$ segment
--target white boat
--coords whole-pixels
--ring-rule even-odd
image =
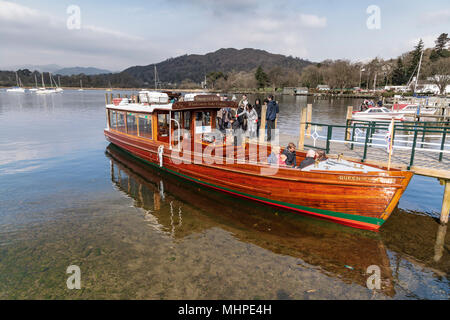
[[[25,89],[21,87],[13,87],[8,89],[5,91],[12,93],[24,93],[25,91]]]
[[[417,114],[418,110],[419,104],[395,104],[392,109],[392,112],[395,112],[399,114],[412,115]],[[437,109],[433,107],[420,106],[420,107],[419,111],[421,115],[432,115],[436,113]]]
[[[84,91],[82,87],[82,81],[80,78],[80,89],[77,90],[79,91]]]
[[[30,92],[34,92],[38,91],[37,78],[36,74],[35,73],[35,86],[34,88],[30,88],[29,90]]]
[[[59,86],[56,82],[51,75],[50,73],[51,80],[55,85],[55,92],[59,93],[62,92],[63,92],[63,90],[60,85],[60,78],[58,75]],[[52,86],[53,88],[53,85]]]
[[[390,121],[393,119],[396,121],[403,121],[405,116],[405,115],[397,112],[393,112],[385,107],[374,107],[368,109],[364,111],[353,111],[352,118],[356,120],[373,121]]]
[[[52,88],[51,89],[47,88],[45,88],[44,77],[42,72],[42,87],[37,90],[36,93],[36,94],[40,94],[40,95],[56,93],[56,90]]]
[[[15,87],[10,88],[6,90],[7,92],[14,93],[24,93],[25,91],[25,90],[22,85],[20,78],[19,79],[18,75],[16,71],[16,82],[17,86]]]

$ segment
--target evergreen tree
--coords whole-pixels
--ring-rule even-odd
[[[407,81],[405,75],[405,71],[403,63],[401,58],[399,57],[397,61],[397,64],[392,74],[392,81],[393,85],[403,85]]]
[[[437,39],[435,42],[436,46],[435,47],[435,51],[439,54],[444,50],[446,49],[447,44],[450,40],[447,33],[442,33]]]
[[[257,81],[258,88],[265,88],[269,81],[268,76],[263,70],[261,66],[259,66],[256,71],[255,74],[255,78]]]
[[[420,39],[418,44],[415,46],[414,50],[410,53],[411,55],[411,61],[408,67],[407,71],[407,75],[408,79],[409,79],[416,69],[419,63],[421,54],[424,48],[424,44],[422,40],[423,39]]]

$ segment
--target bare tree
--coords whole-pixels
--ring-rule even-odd
[[[450,84],[450,57],[445,58],[441,58],[436,61],[432,63],[428,66],[428,70],[426,71],[429,80],[439,88],[440,94],[444,94],[447,86]]]
[[[359,71],[358,67],[351,63],[347,60],[338,60],[331,64],[326,67],[323,74],[324,82],[334,89],[340,89],[341,94],[343,93],[344,89],[356,85],[359,79]]]

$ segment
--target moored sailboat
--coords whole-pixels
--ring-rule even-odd
[[[25,89],[24,89],[21,81],[19,76],[18,75],[17,71],[16,73],[16,82],[17,86],[15,87],[10,88],[6,90],[7,92],[12,93],[24,93],[25,91]]]

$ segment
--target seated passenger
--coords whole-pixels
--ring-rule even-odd
[[[280,147],[278,146],[273,146],[271,150],[271,153],[268,158],[268,164],[275,165],[276,165],[279,163],[280,159]]]
[[[287,158],[285,162],[286,165],[290,167],[296,167],[296,159],[295,144],[291,142],[290,142],[286,148],[287,149],[284,149],[283,153],[286,157]]]
[[[281,154],[279,158],[279,160],[278,164],[281,166],[286,166],[286,164],[287,156],[285,154]]]
[[[300,163],[299,168],[302,169],[312,164],[314,164],[315,160],[316,153],[315,151],[310,149],[310,151],[309,149],[306,155],[306,158]]]
[[[316,154],[318,161],[324,161],[328,159],[326,156],[325,151],[321,150],[319,151],[317,151]]]

